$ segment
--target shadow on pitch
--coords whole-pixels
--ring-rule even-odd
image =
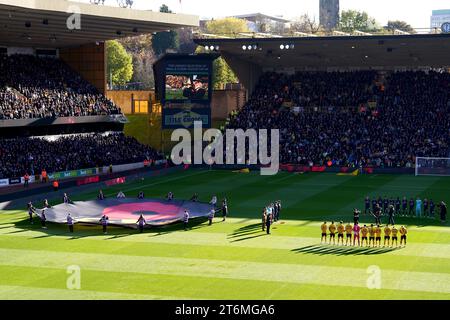
[[[339,256],[352,255],[375,255],[388,253],[398,249],[399,248],[367,247],[354,247],[340,246],[318,245],[311,245],[305,247],[293,249],[292,251],[298,253],[304,253],[320,255],[335,255]]]
[[[230,234],[228,235],[228,239],[240,238],[253,235],[254,234],[261,232],[261,223],[256,223],[258,224],[253,224],[244,226],[235,230]]]
[[[33,239],[48,238],[54,236],[61,236],[68,237],[68,240],[74,240],[84,238],[101,236],[106,236],[105,240],[112,240],[122,238],[140,233],[137,229],[112,226],[108,226],[108,233],[104,235],[102,229],[102,225],[96,225],[74,224],[74,233],[70,233],[66,224],[47,223],[47,229],[42,228],[39,219],[35,219],[32,225],[27,218],[8,225],[8,228],[14,228],[18,229],[5,234],[12,234],[30,231],[37,231],[42,233],[29,239]],[[184,225],[181,223],[175,223],[165,226],[158,226],[146,227],[143,234],[148,234],[151,236],[157,236],[174,232],[178,232],[184,230]],[[188,231],[206,227],[204,224],[207,218],[200,218],[198,219],[193,219],[189,222]]]

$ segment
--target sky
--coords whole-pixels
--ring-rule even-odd
[[[161,4],[167,4],[172,11],[176,13],[182,13],[198,15],[202,18],[223,17],[227,16],[260,12],[271,15],[281,15],[286,18],[295,18],[307,13],[311,16],[315,16],[318,21],[319,7],[319,0],[203,0],[181,0],[181,5],[179,0],[133,0],[135,9],[144,9],[157,11]],[[413,28],[429,28],[432,10],[443,9],[450,9],[450,0],[340,0],[340,6],[341,10],[353,9],[366,11],[382,25],[386,24],[388,20],[403,20],[409,23]],[[116,0],[106,0],[107,4],[115,3]],[[87,0],[81,0],[81,2],[90,2]]]

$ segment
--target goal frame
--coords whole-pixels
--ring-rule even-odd
[[[448,157],[415,157],[415,176],[434,176],[449,177],[450,175],[450,165],[448,174],[437,174],[431,173],[429,174],[425,173],[423,174],[419,173],[419,167],[418,165],[419,159],[436,160],[447,160],[450,164],[450,158]]]

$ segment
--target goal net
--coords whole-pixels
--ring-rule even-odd
[[[444,158],[422,157],[416,157],[415,170],[415,175],[417,176],[421,175],[438,176],[450,176],[450,158]]]

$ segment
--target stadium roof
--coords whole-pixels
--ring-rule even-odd
[[[423,66],[438,67],[450,66],[450,34],[417,34],[413,35],[352,36],[314,37],[264,38],[218,39],[195,39],[196,44],[205,46],[210,45],[219,46],[220,52],[225,58],[229,58],[261,67],[288,68],[327,68],[331,67],[344,68],[354,67],[359,68],[382,67],[419,67]],[[256,46],[256,49],[243,50],[243,46]],[[289,45],[289,49],[280,49],[281,45]]]
[[[250,21],[255,21],[265,19],[271,20],[282,23],[286,23],[290,22],[290,20],[282,18],[282,17],[268,15],[260,13],[253,13],[249,14],[237,15],[233,16],[233,17]]]
[[[165,13],[82,3],[63,0],[0,0],[0,45],[43,48],[47,47],[56,48],[75,46],[129,36],[169,30],[184,27],[197,27],[199,23],[199,17],[190,15]],[[76,11],[81,12],[81,30],[70,30],[67,26],[67,19]]]

